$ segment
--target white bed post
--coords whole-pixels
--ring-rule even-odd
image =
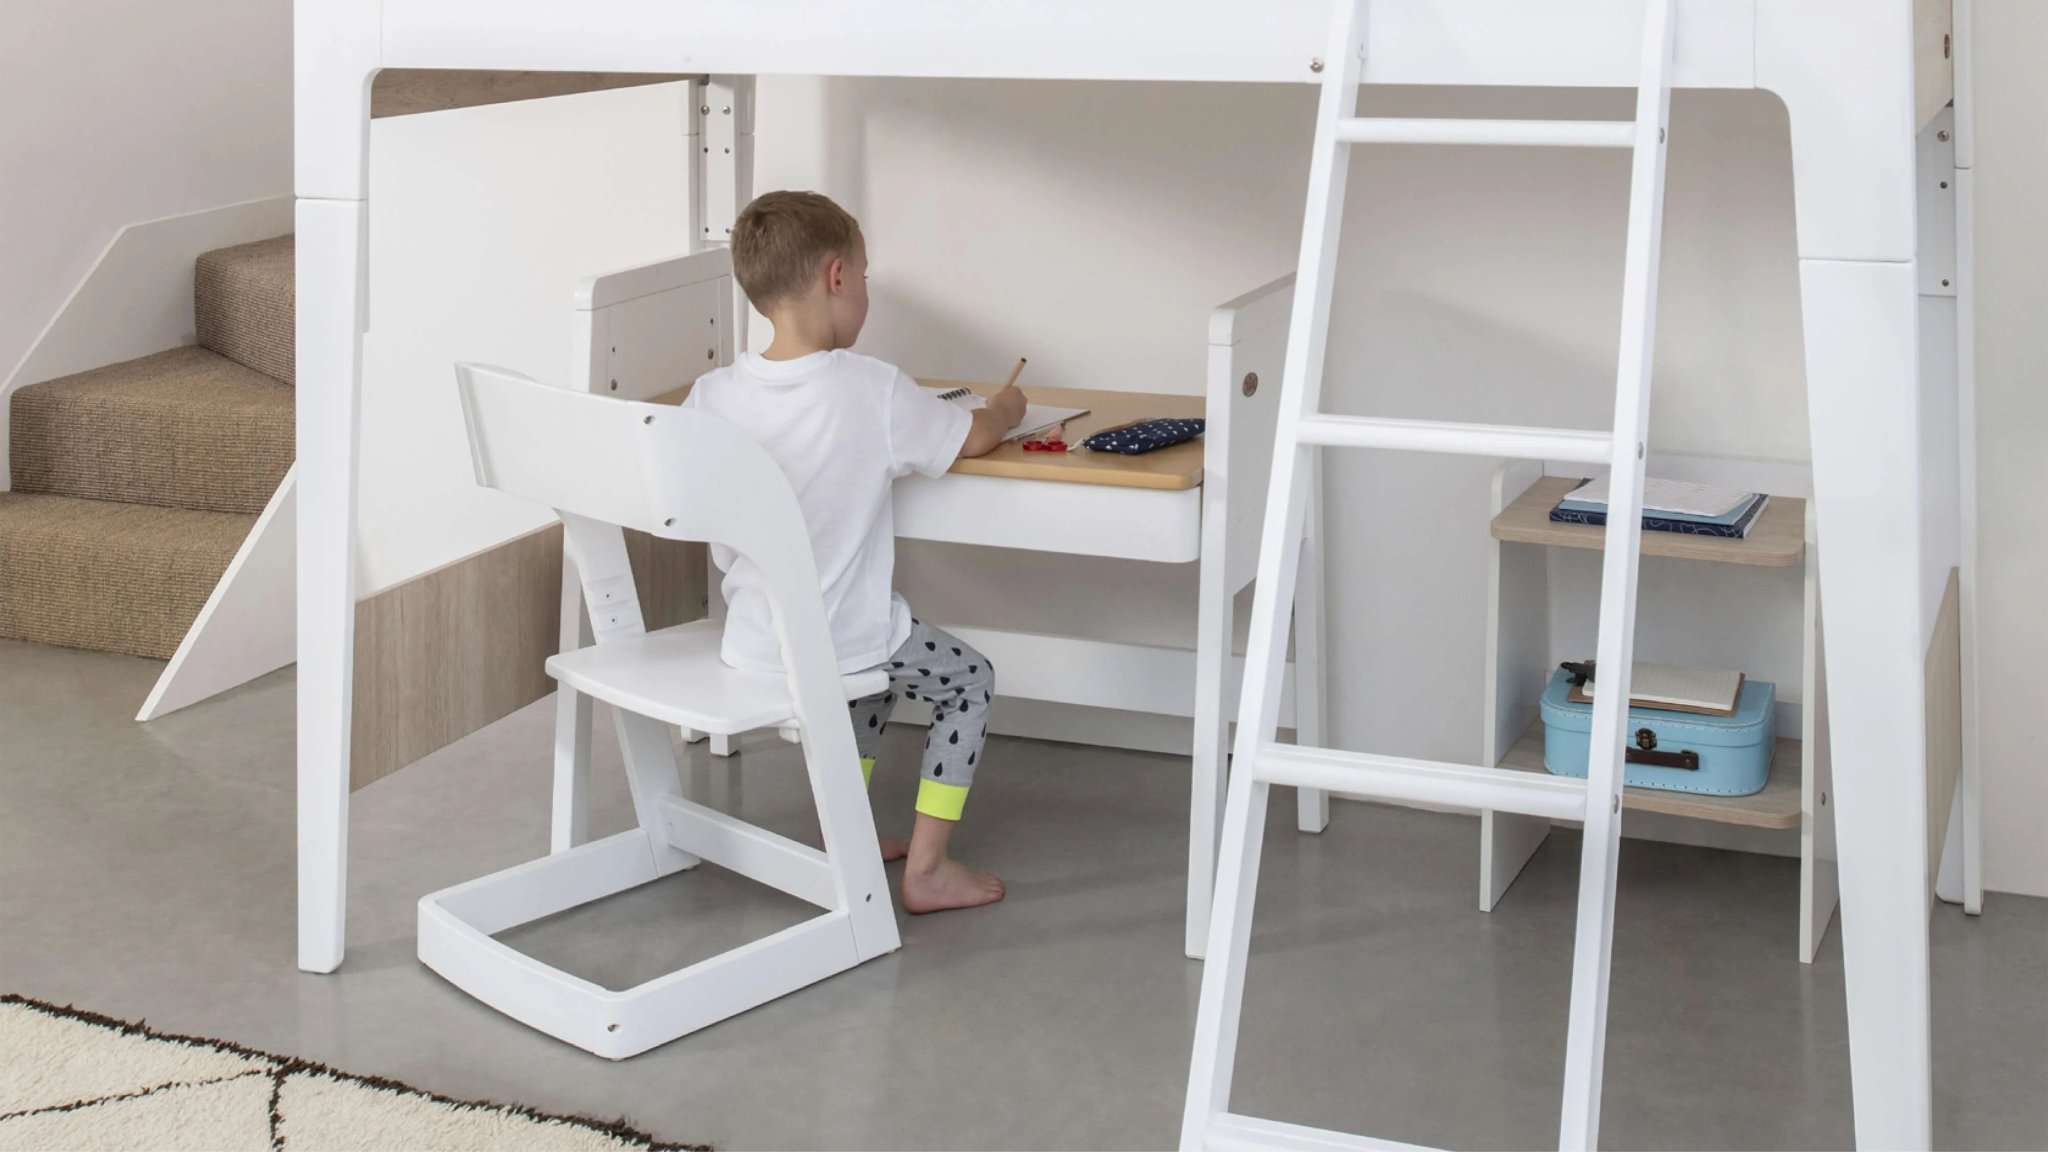
[[[1791,125],[1815,503],[1826,537],[1818,567],[1826,617],[1830,738],[1837,763],[1852,766],[1835,778],[1841,909],[1856,1135],[1863,1148],[1927,1148],[1931,1142],[1930,1026],[1925,772],[1923,546],[1914,525],[1921,502],[1919,423],[1912,5],[1909,0],[1808,0],[1758,7],[1757,84],[1782,96]]]
[[[1958,603],[1960,621],[1962,758],[1959,787],[1960,819],[1952,815],[1951,824],[1960,824],[1962,906],[1968,915],[1981,915],[1983,905],[1979,699],[1977,420],[1975,299],[1973,0],[1956,0],[1952,14],[1956,239],[1956,266],[1959,501],[1961,522]]]
[[[295,6],[295,107],[297,435],[297,727],[299,968],[328,973],[340,966],[345,948],[345,907],[355,593],[356,465],[362,332],[367,324],[367,173],[370,83],[381,62],[377,10],[372,4],[300,0]]]
[[[699,108],[704,122],[701,151],[700,212],[697,239],[704,247],[729,245],[733,221],[753,197],[755,102],[755,79],[751,76],[710,76],[702,89],[704,96]],[[749,304],[735,276],[733,283],[733,358],[748,350]],[[706,549],[708,617],[719,618],[724,614],[720,574]],[[709,737],[709,751],[716,757],[728,757],[733,753],[734,736],[715,734]]]

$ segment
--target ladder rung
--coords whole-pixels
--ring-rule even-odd
[[[1297,437],[1304,443],[1333,446],[1374,448],[1596,464],[1611,463],[1612,437],[1602,432],[1327,415],[1317,415],[1302,420]]]
[[[1482,145],[1633,148],[1637,126],[1632,121],[1587,121],[1448,119],[1348,118],[1337,121],[1336,137],[1340,142],[1447,145]]]
[[[1368,1150],[1404,1150],[1408,1152],[1426,1152],[1421,1146],[1375,1139],[1223,1112],[1212,1119],[1206,1134],[1205,1146],[1213,1152],[1256,1152],[1261,1149],[1282,1152],[1364,1152]]]
[[[1254,768],[1254,779],[1391,801],[1427,804],[1466,810],[1489,809],[1557,819],[1583,820],[1587,794],[1582,780],[1514,770],[1400,758],[1370,753],[1278,744],[1261,747]]]

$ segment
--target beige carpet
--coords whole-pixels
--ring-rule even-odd
[[[395,1149],[461,1152],[507,1149],[565,1152],[702,1147],[664,1143],[626,1126],[491,1103],[451,1100],[390,1081],[341,1073],[301,1060],[264,1053],[217,1041],[158,1033],[144,1027],[10,995],[0,998],[0,1149],[9,1152],[134,1149],[155,1152],[253,1150],[365,1152]]]

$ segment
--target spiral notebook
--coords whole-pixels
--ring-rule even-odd
[[[1088,414],[1089,408],[1067,408],[1048,405],[1027,404],[1026,412],[1019,424],[1003,437],[1006,443],[1028,438],[1067,422]],[[921,385],[925,390],[934,394],[937,399],[953,402],[968,410],[977,410],[985,406],[985,398],[964,387],[942,388]]]

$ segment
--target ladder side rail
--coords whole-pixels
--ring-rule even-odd
[[[1618,856],[1624,734],[1633,650],[1641,528],[1642,490],[1654,356],[1669,100],[1668,76],[1674,41],[1673,0],[1646,0],[1642,68],[1639,82],[1617,370],[1613,452],[1603,563],[1598,656],[1604,679],[1615,677],[1596,697],[1593,714],[1559,1143],[1565,1149],[1596,1147],[1598,1139]]]
[[[1351,150],[1336,139],[1337,123],[1355,109],[1363,68],[1363,0],[1342,0],[1334,5],[1314,142],[1268,493],[1230,778],[1181,1137],[1182,1148],[1202,1148],[1211,1119],[1228,1107],[1269,784],[1254,781],[1251,769],[1259,745],[1270,742],[1277,730],[1282,668],[1275,655],[1285,651],[1305,515],[1301,479],[1310,448],[1298,443],[1297,426],[1318,405]]]

